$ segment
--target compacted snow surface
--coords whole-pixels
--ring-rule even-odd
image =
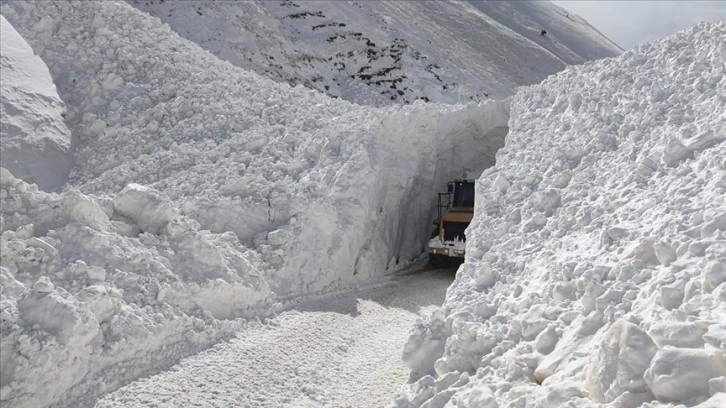
[[[169,371],[128,385],[100,400],[95,407],[171,407],[194,406],[217,407],[357,407],[364,408],[385,406],[408,374],[400,353],[410,326],[418,319],[429,314],[443,302],[446,287],[451,283],[455,270],[419,272],[396,278],[391,282],[355,293],[338,295],[304,304],[294,311],[288,311],[261,325],[240,333],[232,340],[183,361]]]
[[[403,355],[418,380],[403,387],[395,398],[394,407],[557,407],[612,406],[617,407],[726,406],[726,142],[726,21],[698,25],[663,40],[636,48],[621,56],[569,68],[537,85],[520,90],[513,99],[506,146],[497,153],[497,163],[477,180],[475,218],[467,233],[467,256],[441,310],[413,330]]]

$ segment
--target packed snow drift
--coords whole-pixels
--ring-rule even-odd
[[[703,23],[658,42],[644,45],[617,57],[569,68],[537,85],[522,89],[513,97],[506,145],[497,153],[495,165],[477,180],[475,219],[467,231],[467,256],[441,310],[414,328],[403,354],[416,380],[402,387],[392,407],[560,407],[606,406],[623,407],[726,406],[726,133],[726,21],[711,24]]]

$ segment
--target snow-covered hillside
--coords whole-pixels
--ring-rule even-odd
[[[517,86],[533,84],[571,64],[617,55],[621,50],[582,19],[549,2],[419,1],[298,1],[184,2],[132,0],[130,4],[159,18],[181,36],[197,44],[222,59],[280,82],[302,85],[336,97],[362,104],[381,106],[396,103],[410,103],[419,99],[445,103],[478,101],[509,96]]]
[[[538,85],[522,89],[513,97],[506,146],[497,153],[497,164],[478,179],[476,217],[467,232],[467,256],[441,310],[414,329],[403,354],[418,380],[403,387],[392,406],[398,407],[583,407],[604,406],[623,407],[726,406],[726,67],[726,22],[703,23],[658,42],[641,46],[616,57],[569,68]]]

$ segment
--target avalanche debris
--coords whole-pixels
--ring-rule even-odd
[[[477,183],[477,205],[474,219],[467,232],[467,255],[442,309],[412,331],[404,355],[418,358],[406,360],[419,379],[403,387],[393,403],[393,407],[594,406],[596,402],[618,407],[691,405],[721,407],[724,400],[726,296],[726,226],[726,97],[726,21],[700,24],[660,41],[640,46],[617,57],[568,68],[540,84],[521,89],[512,100],[509,134],[493,168],[486,170]],[[498,278],[493,284],[489,278],[494,272]]]

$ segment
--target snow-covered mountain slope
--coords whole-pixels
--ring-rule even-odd
[[[478,10],[490,18],[522,36],[534,42],[568,64],[578,64],[586,61],[600,59],[604,57],[618,54],[623,51],[619,46],[603,35],[581,17],[548,1],[493,1],[471,0],[469,2]],[[541,34],[542,29],[546,31],[545,35]],[[537,32],[541,33],[537,36],[532,36]]]
[[[63,120],[64,105],[59,97],[47,67],[31,48],[4,18],[0,15],[0,47],[3,51],[3,57],[0,61],[0,68],[2,75],[0,82],[0,115],[2,122],[0,129],[0,153],[2,160],[2,166],[46,191],[53,191],[62,187],[65,183],[72,164],[70,151],[71,133]]]
[[[220,58],[278,81],[303,85],[330,95],[358,103],[377,106],[411,102],[420,99],[446,103],[476,101],[509,96],[517,86],[537,83],[570,64],[617,55],[621,50],[582,19],[549,2],[383,1],[305,1],[181,2],[133,0],[130,4],[159,18],[181,36],[196,43]]]
[[[726,403],[726,73],[726,21],[700,24],[663,40],[635,48],[618,57],[569,68],[537,85],[520,90],[513,99],[506,145],[497,154],[497,164],[478,179],[475,219],[467,231],[467,257],[447,295],[443,308],[413,330],[403,356],[420,379],[403,387],[392,407],[557,407],[561,406],[664,407],[682,406],[721,407]]]

